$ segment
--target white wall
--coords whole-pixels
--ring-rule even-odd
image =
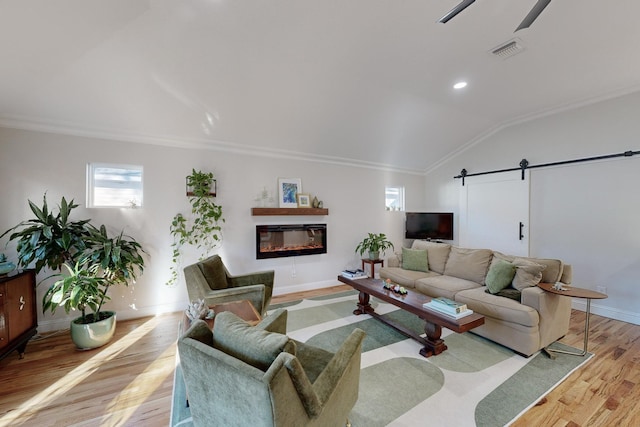
[[[338,284],[335,277],[346,266],[357,265],[359,259],[354,252],[355,246],[369,232],[386,232],[399,250],[402,241],[404,213],[384,211],[384,185],[405,186],[408,210],[417,209],[424,204],[423,176],[294,159],[279,159],[203,149],[187,149],[0,128],[0,199],[2,203],[0,218],[1,232],[30,217],[27,198],[40,205],[43,193],[47,192],[49,204],[56,205],[62,196],[74,199],[82,206],[75,211],[75,219],[92,218],[95,224],[106,224],[113,232],[123,228],[137,239],[149,253],[146,270],[134,287],[114,289],[109,307],[117,310],[120,319],[183,310],[188,301],[183,281],[173,288],[165,286],[171,261],[169,226],[171,218],[178,212],[188,213],[189,206],[185,194],[185,178],[193,168],[213,172],[217,179],[217,200],[222,206],[226,222],[223,226],[224,243],[218,252],[232,273],[237,274],[260,270],[275,269],[275,294]],[[139,209],[85,209],[85,169],[88,162],[141,164],[144,168],[144,207]],[[255,260],[255,224],[312,223],[327,223],[328,231],[328,254],[275,259]],[[276,193],[278,177],[301,178],[303,191],[319,198],[329,210],[329,216],[251,217],[251,208],[263,186]],[[38,287],[40,331],[68,327],[68,318],[61,309],[55,316],[40,313],[40,301],[45,284]],[[5,249],[6,236],[0,244],[10,260],[16,260],[12,245]],[[192,254],[185,264],[195,261],[198,255]]]
[[[592,312],[640,325],[640,220],[640,155],[626,158],[531,170],[530,231],[530,251],[532,256],[558,258],[573,265],[574,285],[595,290],[599,286],[606,287],[608,299],[592,301]],[[458,210],[458,195],[462,180],[452,178],[464,168],[470,173],[514,167],[525,157],[531,165],[639,150],[640,123],[637,113],[640,109],[640,92],[541,118],[505,128],[466,150],[426,175],[426,201],[428,208]],[[574,307],[584,309],[585,300],[574,299]]]

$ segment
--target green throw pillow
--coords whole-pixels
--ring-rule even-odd
[[[495,294],[510,286],[513,279],[516,273],[516,267],[511,263],[504,260],[497,260],[491,267],[488,272],[485,281],[486,285],[491,294]]]
[[[268,331],[252,326],[231,312],[222,312],[216,314],[213,331],[213,346],[218,349],[259,369],[266,371],[281,352],[295,353],[295,343],[286,335]]]
[[[427,272],[429,271],[428,258],[426,249],[416,249],[402,248],[402,268],[408,270]]]

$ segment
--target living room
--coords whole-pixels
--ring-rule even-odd
[[[470,132],[449,146],[440,130],[434,138],[423,125],[411,145],[397,145],[404,135],[400,131],[383,140],[368,141],[369,134],[355,131],[381,112],[365,116],[366,104],[341,111],[342,115],[327,115],[322,123],[307,122],[308,128],[289,133],[285,146],[269,145],[280,137],[260,132],[279,127],[297,127],[295,114],[285,121],[301,98],[287,94],[287,108],[274,114],[272,123],[256,121],[256,110],[269,111],[263,100],[247,108],[247,132],[234,134],[222,114],[219,131],[212,125],[203,132],[207,112],[226,109],[212,100],[199,103],[194,89],[181,91],[191,95],[189,107],[152,111],[153,98],[126,102],[132,87],[117,84],[117,78],[107,79],[102,95],[98,84],[107,76],[97,69],[103,63],[90,55],[80,62],[95,74],[89,79],[79,66],[70,71],[59,65],[64,82],[44,83],[59,76],[47,76],[47,66],[32,69],[35,59],[25,58],[26,67],[15,67],[12,73],[34,73],[36,78],[21,83],[30,86],[23,106],[14,87],[2,86],[0,117],[0,171],[2,203],[1,232],[30,216],[27,200],[40,202],[44,193],[53,205],[63,196],[79,202],[77,218],[89,218],[134,235],[148,252],[147,268],[134,286],[115,290],[110,305],[122,320],[182,311],[189,301],[183,282],[167,287],[171,257],[170,219],[177,213],[189,211],[184,179],[193,168],[213,172],[217,181],[217,200],[224,212],[223,243],[217,251],[233,273],[275,269],[275,296],[334,286],[338,272],[359,263],[354,247],[369,232],[384,232],[398,249],[411,243],[404,239],[404,212],[384,210],[385,186],[404,187],[406,211],[450,211],[459,219],[461,179],[453,179],[464,168],[470,173],[516,167],[524,157],[533,165],[639,150],[636,140],[640,126],[636,118],[640,100],[635,62],[624,68],[611,66],[610,73],[583,76],[589,82],[607,81],[594,92],[566,91],[563,98],[534,103],[490,123],[469,120]],[[608,298],[591,305],[592,313],[639,326],[637,278],[640,274],[639,244],[640,226],[636,219],[640,201],[636,196],[640,155],[610,160],[531,170],[529,252],[532,256],[560,258],[574,267],[574,285],[591,289],[605,285]],[[86,209],[86,165],[93,162],[140,165],[144,168],[144,205],[135,209]],[[255,225],[286,223],[327,223],[327,254],[262,260],[255,258]],[[250,215],[257,196],[265,188],[277,198],[277,180],[282,177],[301,179],[303,192],[322,200],[330,214],[319,217],[257,217]],[[351,147],[332,156],[321,149],[324,123],[341,122],[342,143]],[[44,315],[38,307],[39,333],[67,328],[70,317],[61,312]],[[180,89],[146,73],[139,81],[152,81],[182,104]],[[124,117],[123,129],[100,120],[101,114],[117,110],[109,119]],[[181,135],[168,124],[175,118],[189,131]],[[469,19],[469,12],[483,13],[480,2],[455,19]],[[128,56],[121,70],[109,69],[118,77],[131,71]],[[633,24],[625,16],[616,31],[629,31]],[[121,46],[120,39],[104,47],[113,61],[113,48]],[[520,36],[534,48],[538,35]],[[555,19],[554,1],[543,16]],[[147,126],[157,112],[157,131]],[[584,312],[584,301],[576,300],[573,308]],[[461,242],[457,223],[452,244]],[[432,139],[446,142],[425,150]],[[537,86],[532,75],[522,86]],[[514,25],[520,11],[508,12]],[[462,117],[482,116],[481,108]],[[375,129],[383,132],[402,124],[390,125]],[[335,90],[339,91],[350,83],[341,80]],[[256,97],[267,97],[269,91],[262,88]],[[12,245],[2,250],[12,259]],[[621,47],[618,55],[635,55]],[[13,74],[7,74],[6,82],[17,82]],[[73,77],[83,76],[76,90]],[[446,123],[466,127],[456,119]],[[38,303],[45,289],[38,288]],[[138,116],[138,125],[127,121]],[[321,135],[303,140],[305,134]],[[185,262],[198,258],[192,253]],[[342,127],[349,121],[354,129]],[[79,50],[65,54],[72,58]]]

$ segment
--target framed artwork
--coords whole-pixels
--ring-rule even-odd
[[[310,196],[311,195],[307,194],[298,193],[297,195],[297,199],[298,207],[304,207],[306,208],[311,207],[310,202]]]
[[[279,204],[279,208],[294,208],[298,207],[298,202],[297,195],[302,192],[301,182],[301,178],[278,178]]]

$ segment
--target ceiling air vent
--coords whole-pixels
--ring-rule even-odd
[[[490,53],[500,58],[505,59],[509,58],[523,51],[525,48],[520,39],[515,38],[491,50]]]

